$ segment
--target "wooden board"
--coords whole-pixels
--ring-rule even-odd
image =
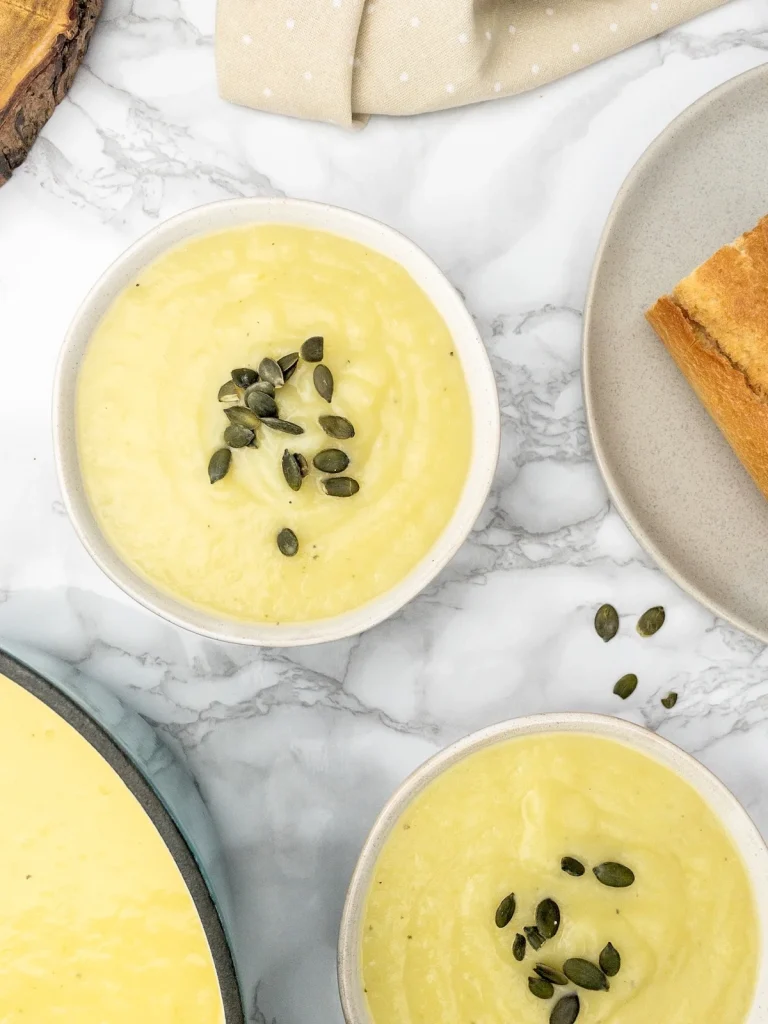
[[[0,0],[0,185],[7,181],[13,171],[24,159],[41,129],[69,88],[77,68],[87,48],[92,31],[102,6],[102,0]]]

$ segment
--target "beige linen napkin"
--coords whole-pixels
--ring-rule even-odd
[[[349,126],[372,113],[402,115],[442,109],[529,90],[585,66],[718,5],[723,0],[218,0],[216,51],[219,86],[223,98],[259,109]]]

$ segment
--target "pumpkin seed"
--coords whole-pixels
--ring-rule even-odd
[[[549,1024],[574,1024],[579,1015],[580,1009],[580,1001],[577,993],[570,993],[560,998],[553,1008],[550,1016],[550,1020]]]
[[[260,418],[267,416],[272,417],[277,416],[277,405],[274,398],[268,394],[263,392],[249,390],[245,398],[245,405]]]
[[[360,490],[358,482],[354,479],[350,477],[339,476],[330,478],[323,480],[323,486],[326,494],[330,496],[345,497],[353,496]]]
[[[244,399],[247,405],[248,395],[253,392],[262,392],[274,397],[275,393],[275,386],[268,381],[260,380],[247,389],[244,395]]]
[[[627,866],[614,862],[605,862],[593,868],[593,872],[597,879],[604,885],[615,888],[622,888],[630,886],[635,882],[635,874]]]
[[[678,697],[678,693],[671,691],[667,696],[661,699],[661,702],[664,707],[668,709],[672,709],[676,705]]]
[[[306,459],[304,455],[300,453],[294,453],[294,457],[296,460],[299,467],[302,478],[305,478],[309,473],[309,467]]]
[[[231,464],[231,451],[227,448],[222,448],[214,452],[208,464],[208,472],[210,483],[213,484],[226,476]]]
[[[237,387],[244,389],[249,387],[259,379],[259,374],[251,368],[244,367],[232,370],[231,373],[232,380]]]
[[[296,435],[304,433],[304,428],[299,425],[292,422],[283,420],[277,417],[262,417],[260,421],[272,429],[286,433]]]
[[[313,372],[313,381],[317,391],[323,399],[330,403],[332,399],[334,387],[334,383],[332,374],[328,367],[321,363],[316,366]]]
[[[230,423],[225,430],[223,435],[224,441],[230,448],[239,448],[244,447],[250,444],[254,437],[255,432],[250,428],[237,423]]]
[[[282,459],[282,471],[287,483],[294,491],[298,491],[301,487],[302,479],[301,471],[295,456],[286,449],[283,454]]]
[[[297,369],[299,357],[299,352],[294,352],[286,355],[277,360],[277,362],[283,373],[284,382],[287,382]]]
[[[254,430],[253,437],[251,441],[248,446],[252,448],[259,448],[258,434]]]
[[[632,673],[628,673],[620,678],[613,687],[613,693],[622,699],[625,700],[633,694],[638,684],[638,677]]]
[[[528,942],[535,951],[538,951],[545,942],[544,938],[536,927],[532,926],[525,926],[523,930],[528,941]]]
[[[564,986],[568,984],[568,979],[561,971],[544,964],[537,964],[534,968],[535,973],[540,977],[554,985],[559,986]]]
[[[537,976],[528,977],[528,986],[531,993],[536,997],[545,1000],[551,999],[554,994],[554,988],[551,983]]]
[[[585,871],[584,865],[578,860],[570,856],[566,856],[561,859],[561,869],[566,873],[575,877],[580,877],[584,875]]]
[[[495,923],[498,928],[505,928],[509,923],[514,915],[516,908],[516,902],[514,893],[511,893],[504,897],[497,908],[495,915]]]
[[[545,939],[552,939],[556,934],[560,925],[560,910],[556,902],[550,898],[547,898],[538,904],[536,911],[536,926],[538,930]]]
[[[299,544],[295,533],[289,528],[284,528],[277,534],[277,546],[281,553],[287,557],[292,557],[298,552]]]
[[[324,339],[320,336],[314,336],[307,339],[300,347],[301,356],[305,361],[318,363],[322,361],[324,349]]]
[[[232,406],[224,409],[225,414],[229,419],[231,423],[235,423],[249,428],[255,431],[259,427],[260,419],[256,414],[249,409],[239,406]]]
[[[613,977],[619,972],[621,965],[621,958],[619,953],[612,944],[609,942],[600,953],[599,961],[599,965],[604,974],[608,977]]]
[[[259,368],[259,377],[267,381],[277,387],[281,387],[284,383],[284,377],[282,369],[276,361],[266,356],[260,363]]]
[[[645,611],[639,618],[636,628],[637,632],[643,637],[648,637],[653,635],[663,626],[665,619],[665,609],[661,606],[655,606]]]
[[[513,942],[512,949],[513,955],[516,961],[520,962],[524,959],[526,947],[526,940],[524,935],[517,933]]]
[[[330,448],[317,453],[313,459],[313,465],[322,472],[327,473],[339,473],[344,471],[348,466],[350,461],[346,453],[339,449]]]
[[[330,415],[319,416],[319,422],[326,434],[337,439],[348,439],[355,436],[354,428],[348,419],[340,416]]]
[[[609,983],[605,975],[599,967],[584,958],[568,958],[563,965],[563,972],[569,980],[578,986],[588,990],[597,991],[605,991],[609,990]]]
[[[230,379],[221,386],[218,392],[218,402],[235,402],[239,401],[239,392],[237,387],[233,380]]]
[[[598,610],[595,616],[594,624],[597,634],[604,642],[608,642],[617,634],[619,627],[619,617],[615,608],[609,604],[604,604]]]

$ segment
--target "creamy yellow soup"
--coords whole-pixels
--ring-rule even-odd
[[[0,810],[3,828],[0,866],[0,1024],[223,1024],[224,1015],[211,953],[191,897],[173,859],[148,817],[120,778],[78,732],[34,696],[0,674]]]
[[[380,254],[336,235],[287,226],[252,226],[200,237],[162,256],[118,297],[91,338],[79,377],[77,408],[78,453],[85,486],[101,529],[125,562],[160,588],[197,607],[246,621],[289,622],[322,618],[356,608],[396,585],[427,554],[454,512],[467,475],[472,439],[471,411],[464,377],[448,328],[429,299],[402,267]],[[324,337],[324,359],[336,382],[331,406],[314,389],[312,363],[303,363],[276,396],[281,417],[298,423],[306,432],[294,437],[263,427],[258,430],[260,449],[235,449],[227,477],[211,486],[206,468],[228,422],[216,394],[232,370],[297,351],[306,337]],[[360,491],[352,497],[329,497],[321,488],[325,475],[313,469],[297,494],[286,483],[280,465],[284,450],[302,453],[311,465],[314,454],[331,446],[340,448],[352,459],[346,474],[359,482]],[[338,441],[324,434],[317,417],[329,414],[345,416],[355,427],[354,439]],[[286,526],[299,538],[299,554],[288,558],[277,549],[276,536]]]
[[[476,752],[431,783],[401,818],[379,856],[365,909],[362,941],[363,981],[374,1024],[546,1024],[555,1002],[570,992],[579,994],[580,1024],[743,1024],[753,997],[760,946],[754,901],[744,864],[726,832],[697,792],[662,765],[619,743],[575,733],[519,738]],[[591,991],[571,985],[555,988],[553,998],[539,999],[529,992],[527,980],[537,962],[561,969],[567,958],[584,958],[595,964],[608,942],[619,951],[622,966],[606,991]],[[536,906],[549,897],[560,907],[560,930],[536,952],[528,945],[521,963],[511,953],[515,935],[535,923]],[[624,889],[600,884],[591,869],[605,862],[619,862],[634,871],[635,883]],[[517,910],[505,928],[496,927],[495,912],[503,898],[513,891]],[[563,856],[578,858],[587,869],[579,878],[560,869]]]

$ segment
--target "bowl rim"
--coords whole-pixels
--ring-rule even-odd
[[[334,641],[359,634],[397,613],[432,582],[466,540],[481,512],[493,483],[500,445],[500,412],[497,388],[485,345],[461,296],[432,258],[406,235],[374,218],[330,204],[290,198],[242,197],[200,205],[164,220],[139,237],[104,270],[75,311],[60,349],[54,378],[52,419],[54,458],[63,503],[80,542],[106,576],[136,602],[177,626],[213,639],[255,646],[288,647]],[[74,398],[80,364],[96,325],[111,303],[137,271],[186,240],[245,224],[286,224],[323,230],[370,246],[404,267],[435,306],[451,331],[462,363],[470,401],[474,434],[472,452],[464,486],[451,516],[434,543],[404,578],[388,590],[354,609],[327,618],[276,625],[235,619],[197,608],[168,593],[129,567],[106,539],[85,496],[78,461],[75,429]],[[383,247],[356,238],[354,231],[374,233]],[[461,324],[460,334],[448,321]],[[412,267],[425,276],[416,278]]]
[[[360,934],[366,896],[378,855],[396,824],[413,801],[429,784],[451,767],[481,749],[523,736],[565,732],[599,737],[622,743],[662,764],[693,787],[703,799],[729,836],[744,862],[753,892],[763,948],[768,930],[768,846],[743,805],[712,771],[675,743],[640,725],[608,715],[584,712],[550,712],[509,719],[468,734],[436,752],[409,774],[391,795],[378,815],[364,842],[350,881],[342,911],[337,952],[337,977],[345,1024],[375,1024],[366,1006],[360,982]],[[768,1018],[768,967],[761,956],[758,961],[758,975],[750,1014],[744,1024],[755,1024]]]
[[[139,767],[102,725],[53,683],[37,671],[0,648],[0,673],[41,702],[76,731],[106,762],[134,797],[156,830],[177,867],[185,888],[192,900],[211,954],[224,1015],[224,1024],[245,1024],[242,999],[233,957],[215,901],[191,848],[181,832],[173,816]]]

